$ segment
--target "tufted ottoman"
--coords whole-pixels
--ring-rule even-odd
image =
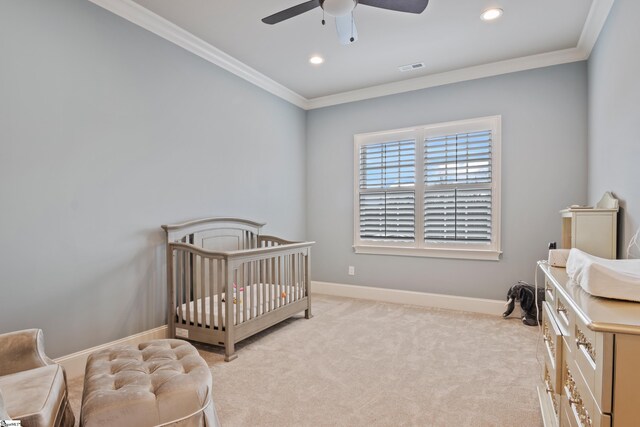
[[[86,366],[81,410],[80,425],[86,427],[107,426],[130,427],[139,427],[165,425],[186,426],[219,426],[211,396],[212,390],[212,379],[210,369],[194,347],[186,341],[171,339],[149,341],[136,346],[130,345],[115,346],[94,353],[89,356]]]

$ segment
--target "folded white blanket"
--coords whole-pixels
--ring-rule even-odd
[[[570,251],[566,266],[567,275],[587,292],[595,296],[640,302],[640,260],[616,260],[606,259],[594,256],[575,248]]]

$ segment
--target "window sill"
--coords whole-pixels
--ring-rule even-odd
[[[502,251],[481,249],[450,249],[416,248],[408,247],[386,246],[357,245],[353,246],[355,253],[360,254],[392,255],[401,256],[458,259],[482,260],[493,261],[499,261]]]

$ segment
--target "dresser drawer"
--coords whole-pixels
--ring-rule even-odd
[[[569,336],[571,331],[574,320],[575,315],[566,299],[561,295],[557,292],[556,296],[553,315],[556,320],[561,332],[563,336]]]
[[[549,303],[551,307],[555,307],[556,293],[557,292],[555,287],[550,280],[546,277],[545,278],[544,286],[545,292],[545,300]]]
[[[597,405],[593,396],[584,380],[578,370],[577,366],[571,358],[565,358],[562,363],[562,372],[563,382],[562,395],[568,400],[561,400],[565,403],[561,403],[563,410],[561,417],[563,420],[568,418],[571,426],[597,427],[611,427],[611,419],[610,415],[602,413]],[[561,423],[562,426],[567,423]]]
[[[561,427],[579,427],[575,417],[571,406],[568,401],[568,399],[564,393],[560,397],[560,418],[559,422]]]
[[[562,377],[560,368],[562,357],[563,342],[562,335],[552,311],[549,305],[545,302],[543,305],[542,328],[543,346],[544,350],[545,362],[548,368],[552,387],[557,391],[561,389]]]
[[[571,332],[571,337],[569,346],[573,345],[572,358],[584,382],[589,389],[600,411],[607,413],[611,412],[613,358],[613,335],[602,333],[597,333],[587,328],[580,318],[576,316]]]
[[[539,396],[541,401],[541,405],[543,409],[544,427],[554,426],[558,426],[560,417],[560,393],[561,388],[556,388],[552,380],[552,375],[546,362],[545,361],[543,373],[543,393]]]

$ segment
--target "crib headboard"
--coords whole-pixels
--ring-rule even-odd
[[[190,243],[206,250],[225,252],[257,248],[257,241],[261,228],[266,224],[240,218],[224,217],[214,217],[190,221],[181,224],[161,225],[167,235],[167,243],[176,242]]]

